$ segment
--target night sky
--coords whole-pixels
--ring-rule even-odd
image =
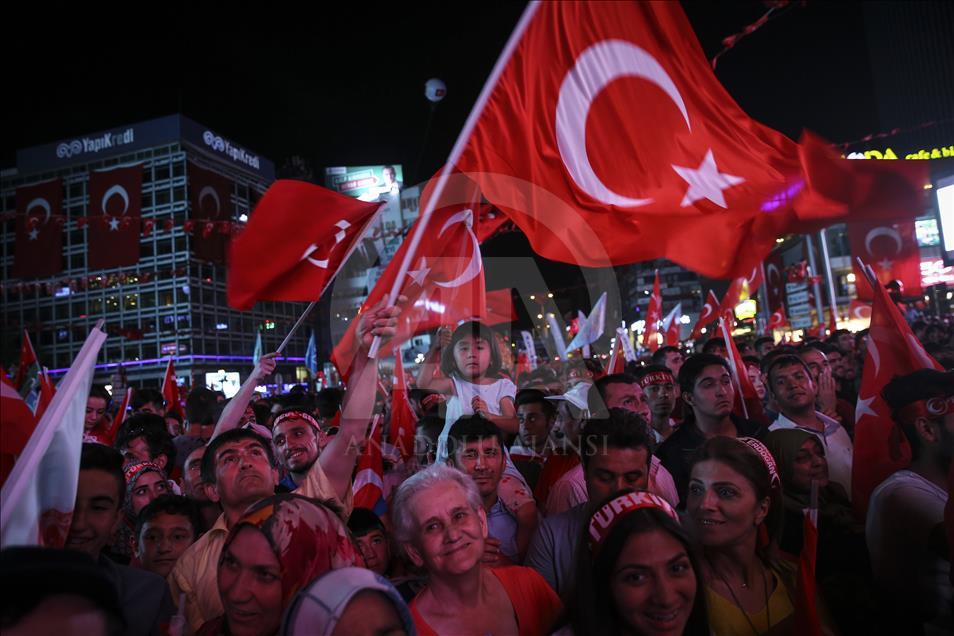
[[[109,14],[91,15],[86,8],[69,16],[57,11],[56,26],[48,26],[47,11],[23,16],[5,43],[9,91],[3,123],[3,167],[15,164],[15,149],[174,113],[179,111],[281,165],[290,154],[303,156],[319,176],[324,166],[403,163],[406,185],[432,175],[446,157],[502,47],[525,6],[523,2],[455,4],[452,12],[446,3],[336,6],[322,2],[319,12],[273,3],[266,8],[225,13],[184,3],[154,5],[148,18]],[[861,8],[854,2],[796,3],[722,57],[716,74],[749,115],[795,138],[806,127],[835,142],[855,139],[878,129]],[[708,57],[720,50],[722,39],[758,19],[768,8],[760,1],[682,3]],[[529,254],[527,239],[517,232],[490,240],[482,249],[486,257]],[[550,288],[558,289],[579,284],[579,269],[539,260]],[[432,76],[445,80],[449,94],[433,113],[423,94],[423,83]],[[488,288],[507,286],[507,273],[488,268]]]
[[[266,9],[224,13],[183,3],[154,3],[150,15],[90,14],[88,10],[43,10],[10,22],[3,44],[8,72],[1,166],[13,166],[15,149],[180,111],[280,164],[285,157],[298,153],[319,170],[326,165],[402,163],[407,184],[432,174],[446,156],[500,50],[523,9],[523,2],[455,4],[453,14],[445,3],[335,5],[321,2],[319,11],[301,12],[299,5],[268,4]],[[835,142],[852,139],[877,130],[861,11],[857,3],[814,2],[792,7],[721,58],[717,76],[750,115],[792,137],[806,127]],[[720,39],[755,21],[767,8],[760,1],[682,3],[708,56],[721,49]],[[445,80],[449,94],[434,113],[427,146],[421,148],[431,108],[423,95],[423,83],[432,76]]]

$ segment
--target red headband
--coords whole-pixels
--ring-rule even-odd
[[[273,424],[273,428],[277,428],[278,425],[284,421],[291,419],[299,419],[304,420],[313,426],[316,430],[320,430],[320,426],[313,416],[303,411],[299,411],[290,411],[280,414],[275,420]]]
[[[592,555],[596,555],[617,522],[631,512],[643,508],[653,508],[661,510],[678,523],[678,516],[669,504],[663,499],[653,494],[646,492],[631,492],[615,498],[591,515],[589,526],[589,547]]]
[[[659,371],[655,371],[647,374],[640,380],[641,389],[651,385],[670,383],[674,383],[674,376],[670,373]]]
[[[754,451],[759,455],[766,467],[770,475],[771,484],[772,488],[780,486],[780,480],[775,461],[769,450],[757,439],[750,437],[739,437],[738,440]]]

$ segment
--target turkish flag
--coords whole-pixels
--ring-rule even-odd
[[[140,249],[142,164],[90,172],[89,184],[90,218],[88,228],[89,249],[88,254],[89,270],[104,269],[134,265],[139,261]]]
[[[804,511],[803,530],[803,544],[799,557],[794,604],[794,633],[807,636],[822,636],[823,632],[817,610],[816,603],[816,569],[818,536],[816,503],[813,507]]]
[[[30,438],[36,426],[38,419],[4,373],[0,373],[0,406],[0,469],[0,484],[4,483],[12,468],[17,458],[22,452]]]
[[[168,362],[163,381],[161,392],[166,404],[166,411],[172,413],[178,413],[182,418],[185,415],[179,395],[179,390],[175,374],[172,357],[170,357]]]
[[[768,329],[782,329],[789,326],[785,311],[784,304],[780,302],[778,306],[769,317],[768,324]]]
[[[250,309],[257,300],[313,301],[319,298],[377,216],[383,204],[365,202],[309,183],[291,180],[279,180],[272,184],[254,210],[246,227],[232,243],[229,256],[227,292],[229,306],[238,309]]]
[[[364,508],[372,510],[380,517],[386,515],[387,507],[383,492],[384,488],[383,479],[383,458],[381,444],[382,439],[380,423],[380,414],[374,418],[365,447],[357,459],[356,472],[352,486],[354,508]]]
[[[455,166],[476,181],[486,199],[513,219],[538,253],[550,259],[594,267],[624,264],[665,257],[704,275],[719,278],[745,275],[770,252],[780,234],[816,230],[848,215],[905,213],[923,208],[928,171],[924,161],[858,162],[843,160],[823,142],[807,134],[801,145],[747,117],[717,80],[678,2],[549,2],[530,4],[501,59],[499,75],[475,110],[478,118]]]
[[[233,215],[232,195],[233,185],[230,179],[217,173],[201,168],[192,162],[188,164],[190,206],[191,210],[190,218],[195,229],[191,239],[195,256],[200,259],[224,264],[229,236],[213,231],[217,223],[232,221]],[[265,261],[262,254],[258,254],[258,260]],[[294,233],[294,228],[289,228],[289,234]]]
[[[856,300],[852,300],[849,307],[850,317],[854,319],[865,320],[871,320],[872,304]]]
[[[52,401],[56,391],[55,387],[45,367],[40,374],[40,386],[38,399],[35,414],[37,421],[41,418],[43,414]]]
[[[63,227],[65,219],[62,214],[62,183],[60,178],[42,183],[16,188],[16,243],[12,273],[14,278],[36,278],[54,275],[63,270]]]
[[[388,345],[392,348],[417,333],[444,326],[454,326],[461,320],[486,316],[484,273],[479,245],[487,236],[488,226],[480,223],[480,206],[457,202],[445,205],[439,203],[427,226],[422,227],[416,221],[408,237],[419,231],[423,232],[418,248],[399,290],[407,299],[398,318],[397,332]],[[410,241],[406,238],[361,307],[359,313],[367,310],[387,298],[407,253]],[[356,348],[355,331],[356,320],[351,320],[347,330],[334,349],[332,357],[342,377],[347,377]],[[446,191],[442,201],[461,200]],[[422,200],[431,194],[427,188]]]
[[[681,303],[677,303],[668,316],[664,324],[666,333],[665,340],[667,346],[678,346],[681,339]]]
[[[414,441],[416,429],[417,418],[410,404],[407,393],[407,386],[400,352],[396,352],[393,385],[391,396],[391,416],[388,437],[389,441],[400,453],[405,462],[414,454]]]
[[[719,317],[723,319],[733,327],[735,324],[735,308],[742,298],[743,284],[746,279],[743,276],[732,280],[719,306]]]
[[[893,222],[852,222],[847,224],[849,243],[852,255],[868,263],[875,271],[879,281],[882,285],[896,279],[904,285],[904,296],[917,296],[921,294],[920,252],[916,239],[914,220]],[[853,257],[852,262],[856,279],[857,295],[859,299],[868,300],[872,298],[871,286]]]
[[[876,486],[893,473],[909,466],[911,454],[909,444],[891,417],[891,409],[881,396],[882,389],[894,376],[905,375],[924,368],[943,370],[941,366],[926,352],[882,286],[877,286],[873,291],[871,322],[867,339],[867,349],[857,403],[852,468],[852,501],[858,518],[865,519],[869,497]]]
[[[41,370],[37,356],[28,332],[24,328],[19,361],[13,384],[21,396],[25,397],[34,390],[37,378]]]
[[[655,353],[659,346],[657,336],[658,324],[662,319],[662,302],[658,269],[655,273],[653,289],[648,306],[644,332],[643,333],[642,345]]]
[[[781,258],[781,254],[776,253],[766,259],[765,270],[765,278],[767,293],[768,310],[773,311],[779,307],[784,300],[785,294],[785,280],[784,271]]]
[[[690,338],[695,339],[702,335],[701,330],[714,321],[719,315],[718,311],[720,303],[714,292],[710,289],[707,294],[706,301],[702,309],[698,320],[692,331]]]
[[[749,377],[745,363],[730,332],[729,322],[720,319],[720,331],[726,346],[732,379],[735,386],[734,411],[737,415],[763,424],[767,424],[761,402]]]

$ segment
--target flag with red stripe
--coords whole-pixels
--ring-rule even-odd
[[[357,461],[356,473],[353,485],[353,508],[364,508],[372,510],[380,517],[386,513],[387,506],[383,496],[383,459],[381,443],[382,435],[380,424],[380,415],[376,415],[372,424],[365,447]]]
[[[407,461],[414,451],[414,442],[417,419],[410,404],[407,393],[407,386],[400,351],[396,352],[393,385],[391,396],[391,418],[388,439],[390,444],[397,448],[403,460]]]

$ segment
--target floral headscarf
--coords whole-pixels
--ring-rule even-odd
[[[363,567],[364,563],[357,550],[345,525],[333,510],[317,500],[293,494],[282,494],[269,497],[251,506],[231,530],[225,544],[227,548],[243,527],[252,527],[263,534],[272,548],[281,566],[283,608],[287,606],[296,593],[315,578],[328,571],[351,566]]]

